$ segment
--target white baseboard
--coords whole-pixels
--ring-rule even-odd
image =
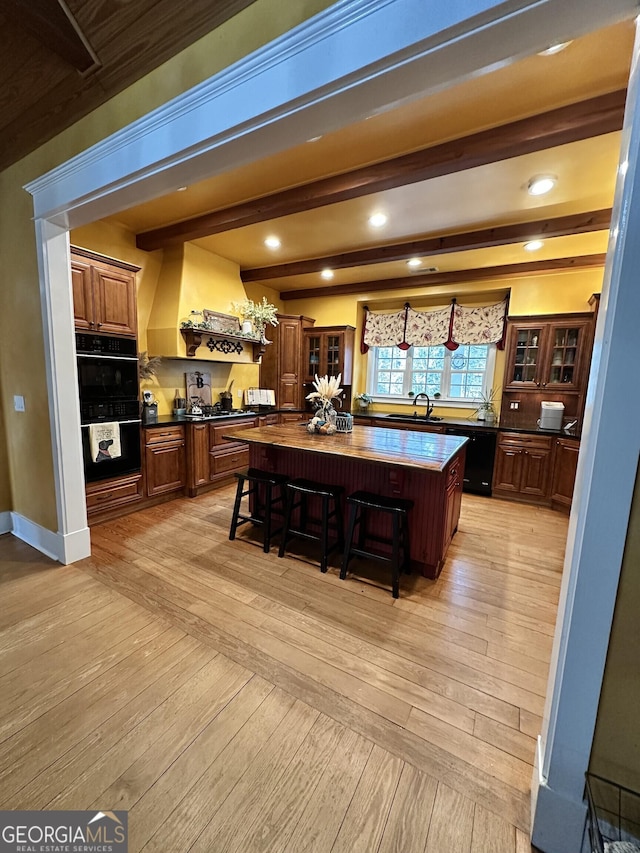
[[[12,531],[12,525],[11,514],[8,510],[4,512],[0,512],[0,535]]]
[[[45,528],[17,513],[13,512],[10,516],[11,520],[8,530],[12,531],[15,536],[49,557],[65,565],[84,558],[90,555],[90,533],[88,527],[73,532],[66,535],[55,533]],[[2,523],[2,515],[0,515],[0,526]]]

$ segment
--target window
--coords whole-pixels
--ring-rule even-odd
[[[370,348],[368,392],[376,397],[400,397],[409,398],[409,392],[416,394],[426,392],[431,398],[438,392],[441,400],[464,402],[477,401],[481,394],[487,394],[492,385],[495,356],[495,345],[461,345],[453,352],[442,345],[427,347],[412,347],[407,350],[401,350],[397,347],[374,347]]]

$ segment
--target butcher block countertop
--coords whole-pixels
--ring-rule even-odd
[[[307,432],[306,425],[288,424],[254,428],[238,431],[229,436],[233,441],[264,445],[333,456],[343,456],[368,462],[441,473],[469,439],[455,436],[354,425],[352,433],[336,433],[332,435],[311,434]]]

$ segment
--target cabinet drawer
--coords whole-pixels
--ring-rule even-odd
[[[537,449],[550,451],[552,447],[552,437],[548,436],[513,434],[508,433],[502,433],[499,438],[499,445],[505,448],[512,447],[520,449]]]
[[[249,450],[245,448],[223,453],[214,453],[210,454],[210,471],[211,479],[215,479],[216,477],[224,474],[228,474],[247,466],[249,462]]]
[[[246,418],[239,421],[235,421],[231,423],[227,422],[223,424],[210,424],[210,444],[212,449],[229,444],[231,440],[224,438],[225,435],[232,434],[247,429],[258,426],[258,418]]]
[[[102,484],[98,487],[91,487],[87,491],[86,498],[87,512],[90,514],[107,508],[140,500],[139,486],[141,478],[137,476],[119,482],[115,481],[108,485]]]
[[[298,413],[279,413],[279,422],[281,425],[293,423],[298,423],[309,420],[311,416],[307,413],[302,412]]]
[[[271,414],[264,416],[260,416],[258,420],[259,422],[259,426],[277,425],[279,421],[279,418],[277,414]]]
[[[160,428],[145,429],[145,442],[146,446],[167,443],[175,441],[184,441],[185,435],[183,425],[174,425]]]

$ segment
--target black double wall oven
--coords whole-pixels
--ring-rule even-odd
[[[94,482],[117,476],[141,472],[141,427],[139,393],[137,346],[135,339],[83,333],[76,333],[76,346],[85,482]],[[103,441],[97,441],[102,433],[113,436]]]

